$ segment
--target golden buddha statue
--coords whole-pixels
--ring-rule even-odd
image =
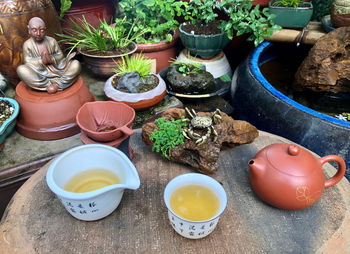
[[[17,69],[17,73],[20,79],[27,85],[35,90],[46,91],[49,93],[55,93],[71,86],[76,81],[80,74],[81,68],[79,61],[71,59],[74,57],[75,53],[71,54],[66,58],[64,56],[56,40],[52,37],[46,36],[46,27],[44,21],[38,17],[33,17],[28,24],[28,31],[31,36],[32,37],[23,43],[23,54],[24,64],[19,66]]]

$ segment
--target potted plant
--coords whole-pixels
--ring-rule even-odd
[[[332,24],[336,27],[350,26],[350,1],[348,0],[334,0],[333,4],[332,5],[331,12],[330,12]]]
[[[137,47],[137,51],[135,52],[141,53],[148,58],[154,59],[155,68],[157,73],[170,65],[170,60],[177,56],[177,51],[174,46],[178,38],[178,34],[177,30],[179,24],[176,18],[184,13],[184,8],[187,4],[187,2],[175,0],[150,0],[146,1],[142,0],[122,0],[118,3],[122,9],[121,16],[125,16],[130,22],[138,20],[133,29],[136,31],[141,31],[148,30],[136,39]]]
[[[130,57],[128,56],[122,57],[121,61],[116,63],[115,74],[109,78],[105,84],[104,89],[105,94],[108,99],[120,102],[123,102],[130,106],[136,110],[140,110],[148,108],[157,104],[163,99],[166,93],[166,86],[164,80],[158,75],[151,73],[151,62],[142,55],[140,54],[136,54]]]
[[[192,54],[204,57],[212,57],[218,54],[235,35],[249,34],[247,40],[254,41],[255,46],[261,43],[265,37],[271,36],[274,30],[280,28],[274,25],[272,20],[273,16],[269,15],[267,7],[261,10],[259,4],[254,7],[250,0],[222,0],[219,2],[215,0],[209,0],[205,1],[197,0],[193,0],[188,3],[185,11],[186,13],[184,17],[188,21],[181,24],[179,29],[181,41],[184,45]],[[219,20],[216,11],[217,8],[224,10],[228,17],[227,20]]]
[[[271,0],[269,3],[269,12],[275,15],[274,22],[279,25],[286,28],[302,28],[306,26],[309,22],[312,16],[313,12],[313,7],[312,3],[307,1],[301,0]]]
[[[115,22],[119,25],[113,26],[109,25],[106,21],[100,21],[100,25],[99,28],[92,27],[83,16],[83,19],[78,19],[75,21],[71,21],[73,28],[68,28],[64,30],[64,33],[59,35],[63,38],[61,41],[69,45],[71,51],[77,48],[78,52],[83,55],[83,58],[88,68],[95,74],[99,76],[108,77],[114,74],[115,62],[119,61],[121,57],[132,54],[136,51],[137,47],[134,41],[140,36],[147,31],[135,31],[133,25],[136,21],[129,26],[129,22],[125,19],[116,19]]]
[[[16,100],[9,98],[4,97],[0,97],[0,151],[3,149],[4,145],[4,141],[7,136],[12,132],[16,124],[16,119],[18,115],[19,111],[19,105]],[[2,94],[1,90],[0,91]]]

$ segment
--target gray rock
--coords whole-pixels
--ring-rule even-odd
[[[174,92],[185,94],[201,94],[214,92],[215,90],[214,78],[212,74],[202,69],[198,74],[190,74],[186,75],[177,71],[177,66],[173,65],[168,68],[167,79],[170,84],[170,89]]]
[[[116,89],[121,90],[126,90],[130,93],[137,93],[139,87],[143,85],[142,79],[140,77],[139,73],[136,71],[133,72],[124,74],[119,78],[118,83],[116,86]]]

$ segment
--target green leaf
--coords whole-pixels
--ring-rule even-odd
[[[71,4],[72,4],[71,0],[61,0],[60,3],[61,1],[61,6],[59,18],[62,19],[63,19],[63,17],[66,11],[70,9],[71,8]]]

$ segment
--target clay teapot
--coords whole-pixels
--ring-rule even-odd
[[[299,210],[313,205],[321,196],[324,188],[330,187],[336,184],[341,180],[345,173],[346,166],[344,161],[341,157],[334,155],[328,155],[321,158],[316,158],[308,151],[296,145],[280,143],[267,146],[258,152],[253,159],[249,161],[249,177],[254,190],[260,198],[271,205],[282,209],[293,210]],[[332,178],[325,180],[321,165],[330,161],[336,161],[338,164],[338,171]]]

